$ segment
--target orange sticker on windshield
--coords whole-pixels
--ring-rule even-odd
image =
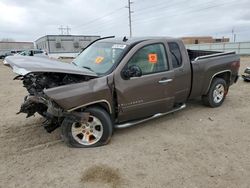
[[[148,54],[148,59],[149,63],[154,63],[152,64],[157,63],[158,59],[157,54]]]
[[[95,59],[95,63],[99,64],[103,61],[104,57],[99,56]]]

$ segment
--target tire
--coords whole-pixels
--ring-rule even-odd
[[[98,107],[90,107],[85,110],[85,112],[89,112],[89,119],[87,123],[82,124],[78,122],[75,122],[69,118],[65,118],[62,123],[61,128],[62,134],[62,138],[67,145],[71,147],[85,148],[102,146],[103,145],[107,144],[110,140],[113,132],[113,127],[111,119],[109,114],[104,110]]]
[[[207,94],[207,95],[202,96],[202,100],[205,105],[213,108],[221,106],[225,99],[228,89],[227,85],[225,80],[221,78],[215,78],[212,82],[212,83]]]

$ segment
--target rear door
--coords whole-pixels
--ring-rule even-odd
[[[118,118],[120,122],[135,119],[146,117],[152,115],[159,113],[165,112],[172,109],[174,101],[173,82],[174,72],[170,70],[169,66],[169,62],[166,53],[166,44],[159,41],[150,42],[146,41],[148,42],[143,42],[135,46],[127,55],[123,60],[117,70],[115,74],[115,85],[118,103],[119,111]],[[122,76],[122,70],[133,65],[139,66],[142,71],[142,77],[135,77],[128,79],[124,79]]]

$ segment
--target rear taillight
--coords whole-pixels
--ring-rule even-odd
[[[240,61],[234,61],[231,65],[231,67],[238,70],[240,67]]]

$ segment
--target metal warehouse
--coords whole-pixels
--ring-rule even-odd
[[[79,52],[82,48],[84,48],[91,42],[96,39],[100,38],[100,36],[82,35],[47,35],[40,38],[35,41],[36,47],[36,48],[45,50],[49,53],[75,53]]]

